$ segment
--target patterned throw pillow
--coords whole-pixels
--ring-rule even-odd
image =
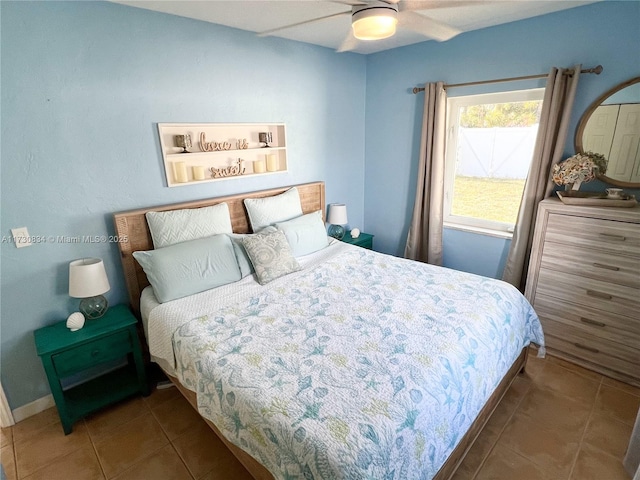
[[[251,274],[255,271],[253,266],[243,245],[243,239],[254,234],[233,234],[227,234],[231,239],[240,269],[243,278]],[[260,231],[262,234],[276,231],[276,227],[269,226]]]
[[[242,239],[243,245],[254,267],[258,282],[263,285],[283,276],[302,269],[292,254],[291,249],[283,232],[276,229],[274,232],[262,234],[255,234]]]

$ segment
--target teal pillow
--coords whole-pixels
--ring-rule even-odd
[[[241,273],[241,277],[243,278],[253,273],[254,269],[252,264],[242,243],[242,239],[249,234],[233,234],[228,236],[230,236],[236,257]]]
[[[154,290],[154,294],[160,303],[166,302],[204,291],[219,286],[241,280],[241,273],[231,240],[227,235],[216,235],[200,239],[180,243],[155,250],[134,252],[133,256],[142,267]]]
[[[263,285],[283,276],[301,269],[301,267],[293,256],[289,245],[283,232],[278,229],[270,233],[260,233],[245,237],[242,241],[246,251],[253,265],[259,283]]]
[[[275,225],[278,229],[283,231],[295,257],[306,255],[317,251],[328,246],[327,232],[322,217],[322,211],[317,211],[312,213],[301,216],[285,222],[277,222]]]

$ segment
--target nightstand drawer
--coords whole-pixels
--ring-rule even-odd
[[[114,334],[79,346],[52,356],[52,360],[57,373],[61,377],[82,371],[91,366],[119,358],[132,351],[132,344],[129,331],[121,331]]]

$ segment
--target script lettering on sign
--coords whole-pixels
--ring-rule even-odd
[[[213,141],[209,142],[206,140],[206,136],[205,132],[200,132],[200,147],[201,151],[206,152],[221,151],[230,150],[232,146],[230,142],[217,142]]]
[[[210,170],[212,178],[219,178],[235,176],[243,175],[245,172],[245,168],[243,165],[244,160],[239,158],[238,158],[235,165],[233,165],[226,167],[217,168],[211,167]]]

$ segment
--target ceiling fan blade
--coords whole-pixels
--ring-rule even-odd
[[[399,7],[399,11],[412,10],[410,11],[421,10],[452,8],[465,7],[473,5],[488,4],[496,3],[496,0],[484,0],[480,2],[477,0],[457,0],[453,1],[449,0],[400,0]]]
[[[352,6],[357,6],[366,4],[366,1],[360,0],[329,0],[333,2],[331,3],[335,3]]]
[[[349,33],[343,41],[339,48],[338,47],[337,52],[344,52],[354,50],[358,45],[358,41],[353,34],[353,30],[349,29]]]
[[[280,27],[257,33],[258,36],[262,37],[271,35],[291,28],[300,26],[324,20],[338,17],[347,15],[351,15],[352,11],[346,11],[320,17]]]
[[[398,26],[418,33],[426,37],[434,39],[438,41],[446,41],[463,32],[454,27],[432,19],[412,11],[405,10],[398,13]]]

